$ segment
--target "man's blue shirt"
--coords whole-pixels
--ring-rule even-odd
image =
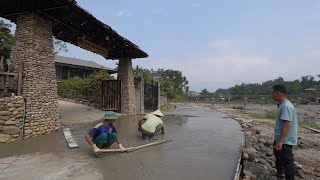
[[[274,133],[274,138],[277,142],[280,137],[283,127],[284,121],[290,121],[291,123],[290,129],[283,143],[283,144],[292,145],[297,145],[297,134],[298,126],[297,113],[295,108],[293,104],[288,100],[285,101],[279,105],[278,111],[276,119]]]

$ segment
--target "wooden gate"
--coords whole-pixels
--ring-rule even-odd
[[[121,81],[119,80],[104,80],[106,81],[102,81],[102,103],[101,107],[102,110],[121,111]]]
[[[160,92],[159,91],[158,84],[145,84],[144,87],[144,104],[145,110],[154,111],[158,109],[158,105],[159,101],[158,96]]]

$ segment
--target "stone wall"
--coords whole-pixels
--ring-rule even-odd
[[[119,60],[118,73],[118,80],[121,80],[122,91],[121,96],[121,113],[130,114],[134,114],[136,113],[135,108],[135,90],[134,81],[132,64],[132,60],[130,59],[121,59]]]
[[[24,109],[24,101],[22,97],[20,96],[15,96],[11,97],[7,97],[2,99],[0,99],[0,143],[4,143],[14,141],[21,138],[22,134],[23,123]]]
[[[27,103],[26,110],[25,138],[37,136],[43,134],[48,134],[60,128],[58,109],[58,103],[57,86],[55,68],[53,49],[52,28],[51,22],[42,18],[35,14],[31,13],[18,16],[16,23],[16,28],[15,41],[13,46],[11,59],[15,60],[15,71],[18,71],[20,62],[24,62],[23,73],[22,95],[26,100]]]

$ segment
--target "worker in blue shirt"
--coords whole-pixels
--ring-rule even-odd
[[[86,141],[90,144],[93,149],[95,153],[99,153],[100,149],[108,149],[115,141],[118,143],[119,147],[123,152],[127,149],[123,147],[118,137],[118,133],[116,128],[114,124],[118,117],[115,112],[111,111],[107,111],[109,112],[106,112],[104,117],[104,121],[96,125],[93,129],[88,132],[85,136]]]

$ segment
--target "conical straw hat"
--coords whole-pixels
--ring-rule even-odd
[[[152,114],[155,115],[162,117],[164,117],[163,113],[159,110],[154,111]]]

